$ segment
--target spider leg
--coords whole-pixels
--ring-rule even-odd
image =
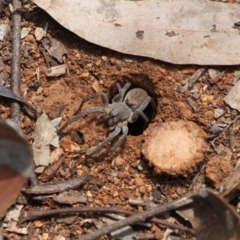
[[[97,116],[97,119],[99,122],[106,121],[112,117],[107,114],[101,114]]]
[[[78,114],[74,116],[70,119],[61,127],[57,130],[58,133],[62,131],[65,127],[81,118],[86,116],[87,115],[91,113],[102,112],[104,112],[104,109],[101,107],[91,107],[93,108],[89,108],[84,110]]]
[[[152,98],[153,97],[148,96],[140,106],[138,109],[136,109],[137,112],[141,112],[139,111],[143,112],[149,104],[150,103],[154,112],[156,112],[156,106]],[[150,120],[151,121],[153,119],[154,115],[153,114]],[[144,118],[142,114],[141,116]]]
[[[86,153],[87,156],[90,157],[96,154],[97,153],[109,142],[120,133],[121,129],[120,127],[116,127],[114,131],[110,133],[108,137],[101,143],[97,146],[91,151]]]
[[[149,121],[148,117],[145,115],[143,111],[145,110],[149,103],[150,103],[154,111],[156,111],[156,106],[153,100],[149,95],[140,106],[135,111],[132,118],[132,122],[134,122],[137,118],[139,115],[144,119],[145,123],[143,127],[143,129],[145,129],[147,125],[147,124]],[[154,115],[153,114],[150,120],[151,121],[153,119]],[[137,116],[135,115],[136,113],[137,115]]]
[[[83,104],[88,101],[99,96],[101,96],[101,97],[104,107],[107,107],[108,105],[108,99],[105,93],[101,92],[97,92],[99,93],[96,93],[92,95],[88,96],[84,98],[83,99],[79,107],[75,113],[79,112],[82,108]]]
[[[123,101],[123,99],[125,95],[125,94],[129,88],[130,88],[131,84],[130,82],[127,82],[123,87],[122,89],[119,83],[116,83],[116,88],[117,86],[118,90],[119,93],[115,96],[114,97],[112,100],[114,102],[119,102]]]
[[[122,126],[122,135],[117,142],[113,144],[109,151],[107,152],[108,154],[112,152],[121,145],[124,140],[126,139],[128,132],[128,127],[126,126]]]

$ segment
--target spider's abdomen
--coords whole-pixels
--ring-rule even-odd
[[[126,95],[124,99],[124,101],[127,105],[127,106],[133,110],[135,110],[139,107],[141,106],[141,105],[148,96],[147,92],[144,90],[140,88],[133,88],[135,89],[131,89]]]

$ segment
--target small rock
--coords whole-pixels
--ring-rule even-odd
[[[124,61],[129,63],[133,62],[133,59],[132,59],[128,57],[123,57],[123,59]]]
[[[114,176],[113,182],[115,186],[116,184],[116,186],[120,184],[120,182],[121,182],[119,178],[115,177]]]
[[[46,31],[42,28],[40,27],[36,27],[35,31],[34,32],[35,37],[37,41],[39,41],[46,35]]]
[[[25,38],[31,30],[31,28],[27,28],[23,27],[21,31],[21,39]]]
[[[86,196],[90,198],[94,197],[93,196],[91,192],[89,191],[87,191]]]
[[[39,228],[43,226],[43,222],[39,221],[34,221],[34,226],[37,228]]]
[[[40,167],[36,167],[34,170],[35,173],[39,174],[43,172],[45,168],[44,166],[38,166]]]
[[[90,74],[88,73],[90,72],[83,72],[80,76],[80,78],[88,78]]]
[[[97,66],[100,66],[101,65],[101,61],[99,60],[95,62],[96,67]]]
[[[210,77],[211,79],[212,77],[212,79],[217,77],[219,75],[220,71],[218,69],[214,69],[210,68],[209,70],[208,68],[208,73]]]
[[[56,235],[58,236],[54,236],[53,239],[54,240],[65,240],[65,237],[61,235]],[[75,222],[77,218],[74,216],[76,218],[74,222],[73,220],[73,224]],[[72,224],[72,223],[71,222],[71,224]]]
[[[42,236],[42,240],[48,240],[49,238],[49,233],[43,233]]]
[[[192,95],[195,100],[198,100],[200,98],[200,94],[198,92],[194,92],[196,93],[192,93],[194,94]]]
[[[125,164],[125,160],[119,156],[117,156],[114,160],[114,165],[118,167],[120,167],[124,165]]]
[[[68,142],[64,142],[62,145],[63,148],[65,152],[76,153],[80,152],[81,149],[78,144],[72,141],[66,141]]]
[[[180,175],[186,176],[190,173],[194,172],[198,164],[204,160],[204,157],[207,146],[205,139],[207,134],[196,124],[193,122],[180,120],[178,121],[173,121],[162,124],[154,128],[151,133],[147,137],[145,143],[144,143],[142,151],[145,157],[151,164],[155,166],[155,171],[158,173],[166,173],[173,176]]]
[[[51,77],[55,77],[60,76],[66,73],[66,66],[65,64],[61,64],[61,65],[50,67],[52,68],[47,69],[46,76]]]
[[[216,119],[222,116],[224,116],[222,115],[226,112],[222,109],[220,108],[218,108],[214,110],[214,118],[216,118]]]
[[[39,87],[36,92],[36,95],[41,95],[43,91],[43,88],[41,87]]]
[[[0,41],[2,41],[7,38],[8,33],[9,35],[10,29],[10,25],[9,24],[5,24],[1,23],[0,26]]]
[[[64,152],[62,148],[56,148],[56,149],[52,151],[50,155],[51,160],[51,164],[52,163],[58,160]]]
[[[135,184],[138,186],[143,186],[144,184],[143,180],[141,179],[143,178],[137,177],[135,179]]]
[[[112,178],[113,177],[117,177],[118,176],[118,172],[114,171],[111,173]]]
[[[103,61],[107,61],[108,58],[106,56],[102,56],[101,58]]]
[[[92,89],[93,88],[95,92],[100,92],[100,88],[99,83],[97,80],[95,80],[92,85]]]
[[[117,197],[119,195],[117,191],[114,191],[113,193],[113,197]]]

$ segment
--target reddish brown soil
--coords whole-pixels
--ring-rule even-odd
[[[99,124],[93,114],[72,124],[65,130],[59,146],[66,150],[66,145],[71,143],[71,133],[75,130],[79,130],[84,134],[85,143],[79,146],[79,152],[74,151],[66,152],[66,157],[60,170],[52,181],[71,178],[85,172],[93,176],[83,187],[83,191],[88,197],[88,206],[120,206],[126,209],[143,211],[142,207],[133,207],[127,204],[126,199],[150,200],[156,191],[156,183],[160,185],[167,199],[175,199],[187,194],[194,177],[198,172],[199,168],[192,174],[185,178],[181,176],[175,178],[155,173],[153,169],[143,157],[141,151],[148,134],[158,124],[170,121],[181,120],[193,121],[203,130],[207,133],[209,128],[218,121],[214,117],[214,108],[223,107],[227,110],[224,116],[227,120],[232,120],[231,110],[225,104],[223,99],[232,87],[233,74],[237,67],[219,68],[227,71],[222,79],[211,86],[208,81],[209,77],[207,72],[196,84],[200,92],[199,100],[193,100],[196,111],[191,108],[187,102],[187,98],[191,96],[189,90],[182,94],[177,91],[198,68],[198,66],[179,66],[141,57],[129,56],[96,46],[81,39],[60,26],[46,15],[43,11],[37,9],[27,20],[23,20],[23,24],[33,29],[21,43],[30,45],[29,57],[21,60],[26,62],[22,65],[22,74],[21,93],[27,92],[27,100],[41,112],[45,111],[51,119],[62,116],[63,122],[72,117],[77,110],[83,98],[94,93],[93,83],[98,80],[100,91],[106,93],[110,100],[116,91],[115,86],[117,82],[123,84],[129,81],[134,86],[144,88],[154,99],[157,105],[157,110],[155,118],[149,125],[146,131],[138,136],[128,135],[125,143],[109,156],[103,158],[97,157],[83,161],[84,154],[91,146],[95,146],[105,139],[109,132],[108,127],[103,124]],[[49,24],[49,35],[62,42],[67,49],[67,63],[70,76],[65,75],[48,79],[45,74],[47,65],[43,56],[39,49],[39,45],[33,34],[34,27],[43,27],[48,20]],[[203,171],[192,186],[190,192],[194,192],[200,188],[201,184],[210,183],[217,187],[233,168],[237,158],[236,153],[239,149],[239,138],[236,131],[236,146],[230,162],[218,158],[216,153],[209,144],[208,150],[205,154],[206,174],[209,181],[204,180],[205,172]],[[80,235],[90,231],[89,225],[79,224],[83,218],[82,216],[70,226],[58,222],[53,218],[36,220],[30,223],[31,239],[37,239],[38,235],[44,236],[48,232],[48,239],[52,239],[57,234],[61,234],[67,239],[77,239]],[[24,212],[37,209],[59,208],[63,206],[51,200],[43,201],[33,201],[26,198]],[[35,120],[28,117],[23,111],[21,126],[30,144],[32,143],[31,135],[34,129]],[[10,101],[3,99],[0,103],[0,113],[2,118],[8,118],[10,114]],[[215,141],[216,148],[220,143],[229,148],[228,131]],[[35,72],[38,67],[40,71],[40,83],[36,88],[31,87],[36,78]],[[101,106],[101,99],[96,99],[85,104],[84,107]],[[159,240],[164,231],[154,226],[150,232],[158,234]],[[23,239],[16,235],[6,234],[11,239]],[[6,61],[5,71],[10,72],[10,62]],[[126,62],[124,58],[130,58],[133,62]],[[165,201],[159,195],[157,200]],[[107,145],[102,153],[111,146]],[[132,129],[142,127],[137,125]]]

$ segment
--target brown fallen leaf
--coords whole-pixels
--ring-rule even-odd
[[[66,156],[63,156],[61,157],[51,165],[49,166],[44,170],[40,176],[41,181],[45,182],[50,180],[54,178],[57,172],[61,166],[63,161],[64,161],[65,157]]]

